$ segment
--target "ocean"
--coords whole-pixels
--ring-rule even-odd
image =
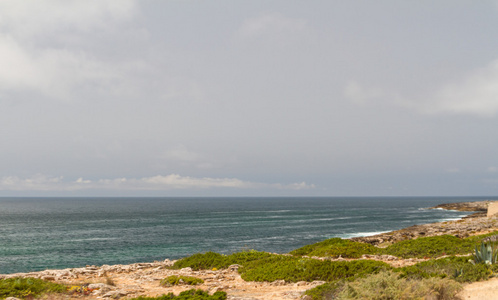
[[[333,237],[347,238],[368,235],[400,229],[413,225],[458,219],[469,214],[464,212],[426,209],[437,204],[446,203],[497,199],[488,197],[325,197],[233,198],[102,198],[0,198],[0,274],[78,267],[87,265],[122,264],[181,258],[195,253],[211,251],[225,254],[252,249],[280,253],[285,253],[302,246]]]

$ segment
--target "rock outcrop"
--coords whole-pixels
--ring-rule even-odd
[[[486,201],[465,202],[440,204],[436,206],[431,208],[432,209],[437,209],[454,210],[458,211],[477,212],[487,212],[488,207],[490,203],[494,203],[497,201],[488,200],[484,200]]]
[[[119,265],[87,266],[83,268],[74,268],[59,270],[48,270],[36,272],[0,275],[0,278],[25,277],[34,277],[65,284],[76,287],[73,299],[122,299],[137,297],[142,295],[149,296],[157,296],[169,293],[178,294],[183,291],[194,288],[200,288],[212,294],[218,291],[226,291],[230,300],[241,299],[273,299],[277,300],[290,299],[300,299],[304,291],[324,283],[320,281],[310,282],[300,282],[294,283],[281,280],[273,282],[247,282],[242,279],[238,272],[239,265],[231,265],[227,269],[194,271],[190,268],[185,268],[178,270],[174,270],[167,268],[173,265],[174,261],[167,260],[159,262],[130,264],[132,265]],[[160,285],[161,280],[172,275],[194,276],[204,280],[204,284],[193,286],[184,284],[169,287]]]
[[[431,208],[432,209],[443,209],[472,212],[474,211],[478,212],[460,220],[442,222],[436,223],[417,225],[394,231],[366,237],[360,237],[352,238],[352,240],[372,244],[378,246],[382,246],[409,239],[425,236],[435,236],[448,234],[463,238],[473,235],[482,234],[498,230],[498,215],[491,217],[486,217],[486,213],[489,205],[498,203],[498,201],[481,201],[477,202],[469,202],[442,204]]]

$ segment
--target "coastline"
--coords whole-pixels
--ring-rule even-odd
[[[475,212],[461,219],[457,220],[446,221],[426,224],[415,225],[402,229],[365,237],[356,237],[350,240],[367,243],[382,247],[397,242],[424,236],[435,236],[447,234],[453,235],[460,238],[464,238],[469,236],[489,233],[498,229],[498,220],[496,216],[492,218],[488,218],[486,214],[489,204],[498,201],[490,201],[469,202],[453,203],[441,204],[428,209],[440,209],[473,212]]]
[[[191,288],[187,286],[162,287],[157,283],[162,279],[171,275],[195,276],[203,279],[205,283],[196,287],[213,293],[219,290],[226,291],[232,300],[243,299],[300,299],[303,292],[324,283],[320,281],[308,282],[287,283],[281,280],[274,282],[245,282],[237,272],[237,268],[231,268],[224,270],[213,270],[193,271],[189,268],[178,270],[171,270],[167,268],[175,262],[168,259],[149,263],[138,263],[126,265],[114,265],[90,266],[57,270],[47,270],[35,272],[0,275],[0,278],[25,277],[33,277],[65,284],[74,285],[91,284],[88,286],[99,287],[90,295],[84,299],[95,299],[137,297],[141,295],[152,296],[158,296],[169,292],[178,293]],[[448,209],[461,211],[476,212],[458,220],[449,221],[411,226],[403,229],[366,237],[355,237],[350,240],[368,243],[381,247],[399,241],[425,236],[432,236],[448,234],[464,237],[486,233],[498,230],[498,216],[488,218],[485,213],[490,202],[497,201],[481,201],[477,202],[448,203],[436,206],[430,209]],[[404,260],[394,257],[372,256],[364,255],[363,259],[381,260],[393,265],[408,265],[421,261],[416,259],[408,259]],[[81,296],[66,296],[59,299],[81,299]],[[114,286],[106,284],[110,278],[114,282]]]

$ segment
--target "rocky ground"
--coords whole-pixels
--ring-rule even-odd
[[[178,275],[193,276],[204,279],[204,283],[195,287],[213,293],[219,290],[226,291],[230,300],[270,299],[280,300],[289,299],[301,299],[304,291],[319,285],[324,282],[307,282],[287,283],[283,281],[267,282],[247,282],[241,279],[237,271],[238,265],[232,266],[225,270],[215,270],[193,271],[189,268],[178,270],[171,270],[166,267],[173,265],[173,261],[166,260],[161,262],[130,264],[132,265],[92,266],[60,270],[47,270],[39,272],[16,274],[0,275],[0,278],[18,277],[34,277],[66,284],[78,286],[86,285],[85,296],[78,292],[72,296],[58,296],[52,299],[107,299],[130,298],[142,295],[151,296],[156,296],[172,292],[176,294],[193,287],[184,285],[169,287],[161,286],[159,281],[170,275]],[[486,218],[485,213],[489,201],[447,204],[433,208],[483,212],[475,214],[461,220],[412,226],[404,229],[369,237],[354,238],[354,240],[365,242],[380,246],[399,241],[424,236],[432,236],[446,234],[450,234],[462,237],[498,230],[498,217]],[[498,280],[493,280],[486,282],[479,282],[467,285],[461,295],[463,299],[498,299],[498,294],[489,294],[489,290],[494,291],[498,288]],[[403,266],[417,263],[420,259],[402,259],[392,256],[363,255],[362,259],[371,259],[384,261],[394,266]]]
[[[209,292],[224,291],[228,293],[228,299],[237,300],[262,299],[299,299],[304,291],[324,283],[319,281],[309,282],[286,283],[282,280],[273,282],[245,282],[237,272],[238,266],[234,265],[225,270],[213,270],[193,271],[189,268],[178,270],[171,270],[166,268],[172,265],[173,261],[166,260],[162,262],[132,264],[128,265],[98,266],[88,266],[84,268],[78,268],[59,270],[49,270],[38,272],[6,275],[0,276],[4,278],[20,276],[25,277],[34,277],[71,285],[85,285],[89,294],[85,296],[78,293],[72,296],[59,296],[58,299],[107,299],[130,298],[142,295],[157,296],[172,292],[176,294],[192,288],[199,288]],[[180,285],[171,287],[160,286],[160,281],[171,275],[195,276],[204,280],[203,284],[195,286]]]

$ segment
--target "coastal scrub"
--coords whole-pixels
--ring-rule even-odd
[[[50,282],[35,278],[22,278],[18,277],[16,278],[0,279],[0,300],[9,297],[16,297],[20,298],[35,297],[39,296],[43,294],[54,293],[65,293],[67,290],[66,286],[59,284]]]
[[[171,275],[161,280],[160,284],[164,286],[171,286],[183,284],[190,285],[196,285],[204,283],[204,282],[205,281],[200,278],[195,277],[191,276],[181,276]]]
[[[290,252],[290,254],[303,256],[301,255],[324,257],[330,257],[335,258],[340,256],[344,258],[360,258],[364,254],[376,254],[380,250],[372,245],[364,243],[338,238],[332,238],[320,242],[302,247],[297,249]]]
[[[398,257],[407,258],[432,258],[445,255],[467,254],[472,252],[474,244],[471,240],[463,239],[450,235],[440,235],[442,236],[422,237],[411,240],[406,240],[395,243],[382,250],[385,254],[393,255]]]
[[[428,299],[433,299],[446,300],[455,299],[455,295],[462,289],[461,285],[454,281],[444,278],[432,278],[417,280],[411,280],[406,278],[402,278],[397,274],[390,271],[385,271],[356,280],[353,282],[346,282],[335,299],[341,300],[352,299],[374,300],[379,299]]]
[[[192,289],[180,293],[177,297],[172,293],[168,293],[168,294],[156,297],[146,297],[142,296],[135,298],[129,300],[226,300],[227,296],[226,292],[219,291],[214,293],[213,295],[210,295],[206,292],[200,289],[194,290],[196,289]]]
[[[243,280],[250,281],[266,281],[271,282],[277,280],[284,280],[288,282],[308,281],[309,282],[317,280],[328,281],[332,281],[340,279],[350,279],[378,272],[383,269],[391,269],[389,265],[383,262],[368,260],[342,261],[334,261],[310,259],[284,256],[275,256],[261,260],[249,262],[238,270]]]
[[[229,255],[224,255],[213,252],[200,253],[187,257],[181,259],[175,262],[171,269],[179,269],[187,267],[190,267],[194,270],[212,270],[213,268],[220,269],[226,268],[232,265],[236,264],[243,265],[250,261],[254,261],[270,257],[273,255],[268,253],[251,250],[250,251],[246,251],[234,253]]]
[[[419,279],[434,277],[445,278],[450,278],[460,282],[472,282],[489,279],[493,272],[489,266],[482,264],[477,264],[475,265],[469,262],[469,257],[458,257],[453,256],[439,259],[433,259],[418,263],[414,265],[393,269],[398,272],[402,278]]]

